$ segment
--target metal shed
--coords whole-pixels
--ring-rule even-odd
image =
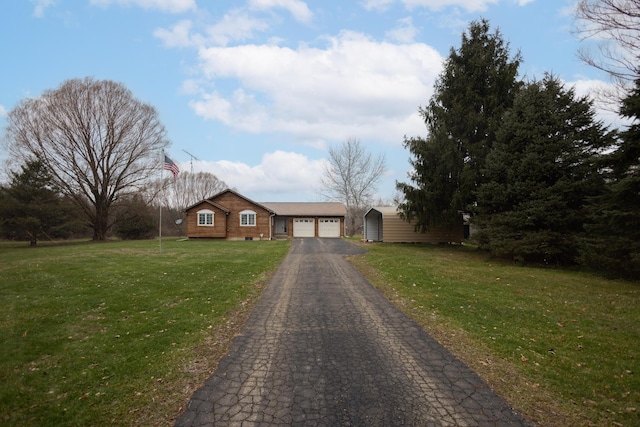
[[[405,222],[399,215],[396,207],[372,207],[364,214],[364,239],[368,241],[376,241],[396,243],[461,243],[464,239],[464,230],[462,214],[457,220],[454,226],[450,227],[436,226],[424,233],[414,230],[415,222]]]

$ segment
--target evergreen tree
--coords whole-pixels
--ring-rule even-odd
[[[0,189],[0,225],[5,236],[14,239],[28,239],[31,246],[35,246],[37,242],[42,236],[55,237],[67,237],[72,230],[78,228],[77,212],[69,202],[62,197],[53,183],[53,179],[45,164],[40,160],[27,161],[21,168],[21,172],[13,173],[9,185]]]
[[[438,137],[435,129],[428,139],[414,138],[405,139],[405,147],[409,148],[414,158],[410,160],[413,170],[410,174],[413,185],[397,183],[397,187],[403,194],[405,202],[400,204],[401,215],[408,220],[417,218],[417,227],[424,232],[431,226],[452,223],[460,207],[455,202],[459,189],[459,183],[458,179],[463,169],[463,162],[459,150],[444,136]]]
[[[582,231],[585,218],[585,204],[588,198],[601,194],[604,183],[597,166],[598,155],[613,141],[603,125],[595,120],[591,102],[586,98],[577,98],[573,89],[566,90],[558,79],[548,75],[541,81],[528,84],[516,97],[513,108],[505,114],[492,151],[488,156],[484,171],[487,181],[479,189],[478,205],[483,207],[476,220],[480,230],[477,236],[481,246],[496,255],[512,257],[516,260],[562,264],[574,262],[577,254],[576,236]]]
[[[405,138],[404,145],[411,151],[413,171],[410,175],[411,183],[396,183],[397,188],[404,194],[404,202],[399,206],[406,219],[416,218],[418,225],[423,231],[432,225],[451,220],[459,211],[471,209],[476,203],[476,188],[484,181],[481,174],[487,154],[493,143],[500,118],[505,110],[511,106],[520,84],[516,79],[520,60],[519,52],[511,59],[508,44],[504,42],[498,30],[491,34],[487,20],[471,23],[468,32],[462,35],[462,43],[458,50],[452,49],[436,84],[434,93],[427,107],[419,110],[427,126],[428,138]]]
[[[606,191],[589,205],[589,216],[585,228],[587,232],[581,242],[579,263],[613,277],[640,278],[640,122],[640,79],[638,79],[632,92],[622,102],[621,115],[634,120],[633,124],[625,131],[620,134],[621,139],[618,148],[606,158],[609,173]]]

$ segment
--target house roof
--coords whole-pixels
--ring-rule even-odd
[[[249,202],[254,205],[260,207],[273,214],[284,216],[346,216],[346,209],[343,203],[337,202],[267,202],[259,203],[252,200],[231,189],[226,189],[206,199],[186,208],[185,211],[189,210],[203,203],[207,203],[229,213],[229,209],[215,201],[223,194],[230,193]]]
[[[346,208],[342,203],[338,202],[263,202],[262,205],[266,207],[278,215],[285,216],[346,216]]]
[[[209,201],[213,201],[220,196],[226,193],[231,193],[245,200],[250,203],[262,208],[272,213],[274,213],[274,211],[264,204],[256,202],[231,189],[226,189],[222,191],[207,199]]]
[[[185,211],[189,210],[195,207],[204,203],[215,207],[219,209],[228,214],[230,210],[223,206],[211,200],[206,199],[198,202],[186,208],[185,207]]]

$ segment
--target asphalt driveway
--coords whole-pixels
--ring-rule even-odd
[[[230,351],[221,361],[216,371],[192,397],[186,411],[176,422],[175,426],[256,426],[261,425],[354,426],[524,426],[528,423],[477,376],[381,295],[344,259],[344,255],[361,253],[363,249],[342,239],[295,239],[291,250],[268,286],[239,336],[234,339]]]

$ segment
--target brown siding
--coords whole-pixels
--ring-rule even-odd
[[[406,222],[396,215],[383,215],[382,240],[386,242],[429,243],[437,243],[460,242],[464,241],[464,230],[461,216],[457,222],[452,228],[444,227],[434,227],[430,229],[425,233],[417,232],[414,231],[414,224]]]
[[[240,197],[232,192],[227,192],[212,200],[229,210],[230,212],[227,218],[227,239],[237,239],[242,240],[249,237],[259,241],[261,232],[265,240],[270,239],[270,212]],[[245,210],[251,210],[256,212],[256,226],[240,226],[240,212]]]
[[[287,233],[289,237],[293,237],[293,217],[289,217],[287,220]]]
[[[218,208],[207,203],[203,202],[193,207],[186,212],[186,231],[187,237],[200,238],[223,238],[227,237],[227,217],[225,212]],[[197,212],[204,209],[208,209],[214,212],[214,226],[198,226],[197,221]]]

